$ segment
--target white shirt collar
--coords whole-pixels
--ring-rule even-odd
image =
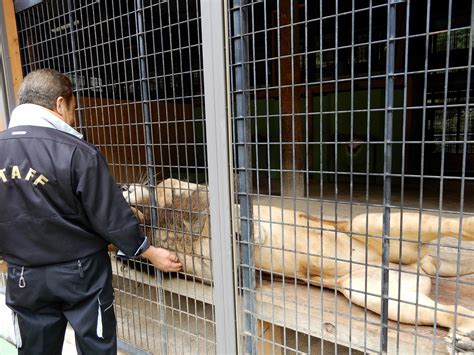
[[[35,126],[47,127],[59,130],[73,135],[81,139],[83,138],[83,135],[58,117],[52,112],[46,108],[39,105],[31,104],[23,104],[18,106],[13,110],[9,124],[9,128],[28,125]]]

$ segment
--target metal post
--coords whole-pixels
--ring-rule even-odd
[[[393,114],[394,88],[395,45],[396,29],[396,5],[400,0],[391,0],[388,6],[387,13],[387,41],[386,64],[385,113],[384,152],[383,190],[384,188],[383,201],[383,225],[382,248],[382,271],[381,330],[381,340],[380,350],[382,354],[386,354],[388,345],[388,316],[389,294],[389,274],[390,252],[390,241],[391,185],[392,159]]]
[[[234,0],[231,12],[231,17],[233,21],[232,36],[232,46],[234,57],[233,67],[235,116],[237,133],[238,177],[238,192],[240,208],[241,238],[241,259],[240,263],[242,275],[243,317],[244,353],[255,354],[257,350],[255,337],[257,330],[255,314],[256,309],[255,290],[256,286],[255,279],[254,252],[251,219],[253,214],[250,196],[252,179],[251,170],[252,163],[251,158],[251,147],[248,143],[251,138],[251,123],[248,118],[250,109],[248,93],[250,82],[247,64],[248,60],[248,40],[246,36],[248,28],[248,11],[246,6],[247,0]]]
[[[153,146],[152,123],[150,111],[149,87],[149,83],[147,75],[148,71],[147,67],[144,26],[143,9],[142,0],[136,0],[136,13],[137,33],[139,57],[139,75],[141,83],[140,88],[144,127],[146,156],[147,176],[149,183],[150,199],[151,211],[150,222],[153,232],[157,219],[157,206],[155,190],[156,183],[154,169]],[[166,323],[166,309],[164,306],[164,295],[162,285],[162,272],[156,269],[157,292],[158,296],[159,310],[160,333],[162,344],[161,348],[166,355],[168,347]]]
[[[9,117],[16,104],[12,75],[11,70],[11,65],[9,55],[8,41],[4,16],[3,5],[0,3],[0,38],[1,42],[0,47],[0,83],[1,87],[0,92],[0,120],[4,120],[3,124],[6,129],[9,121]]]
[[[4,66],[3,49],[0,45],[0,129],[6,129],[8,123],[11,110],[10,109],[8,97],[8,91],[11,90],[11,86],[6,83],[4,72]]]
[[[227,97],[224,22],[225,13],[222,2],[216,2],[212,0],[202,0],[201,4],[203,51],[203,60],[207,146],[210,200],[212,268],[216,331],[216,353],[221,354],[232,354],[237,353],[235,304],[233,279],[233,262],[231,220],[231,213],[232,209],[230,195],[231,187],[229,169],[229,123],[227,109]]]
[[[73,72],[76,77],[80,71],[80,66],[78,62],[77,42],[76,35],[77,34],[75,18],[73,16],[74,3],[73,0],[69,0],[69,20],[71,32],[70,31],[71,37],[71,44],[73,60]],[[83,129],[82,114],[80,96],[80,90],[76,90],[77,114],[79,126],[79,130],[82,131]]]

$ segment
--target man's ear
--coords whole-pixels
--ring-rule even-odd
[[[66,108],[66,101],[63,96],[59,96],[56,100],[55,110],[54,111],[62,116],[63,116],[64,112],[64,111]]]

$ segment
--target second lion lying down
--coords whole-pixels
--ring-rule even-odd
[[[255,267],[266,272],[274,272],[326,287],[336,289],[353,302],[379,314],[381,308],[382,214],[372,213],[357,216],[350,221],[328,221],[303,213],[270,206],[253,206],[253,233],[255,241]],[[390,227],[390,249],[390,262],[389,289],[389,319],[411,324],[433,325],[436,321],[439,326],[453,328],[456,320],[456,334],[450,334],[456,338],[456,347],[461,350],[474,350],[474,312],[461,306],[456,307],[437,303],[430,298],[431,280],[427,275],[456,276],[456,268],[449,265],[437,265],[434,259],[428,255],[428,246],[423,244],[419,248],[419,242],[426,243],[441,236],[457,237],[462,229],[462,240],[474,240],[474,217],[464,218],[461,229],[459,219],[445,218],[424,214],[420,220],[420,214],[405,212],[400,226],[401,215],[397,213],[391,214]],[[206,186],[189,183],[173,179],[166,179],[156,187],[156,202],[159,209],[156,225],[155,240],[159,240],[161,246],[176,251],[185,272],[210,283],[212,279],[211,273],[208,190]],[[136,184],[128,187],[124,195],[130,205],[138,208],[151,205],[148,187]],[[149,215],[148,209],[138,213],[143,222]],[[471,272],[461,269],[460,274]],[[403,272],[398,272],[400,262]],[[366,283],[366,274],[371,279]],[[421,268],[416,267],[419,259]]]

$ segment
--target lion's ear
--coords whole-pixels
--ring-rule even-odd
[[[140,222],[141,223],[145,223],[145,216],[141,211],[136,208],[132,206],[129,207],[131,208],[133,213],[135,214],[137,218]]]

